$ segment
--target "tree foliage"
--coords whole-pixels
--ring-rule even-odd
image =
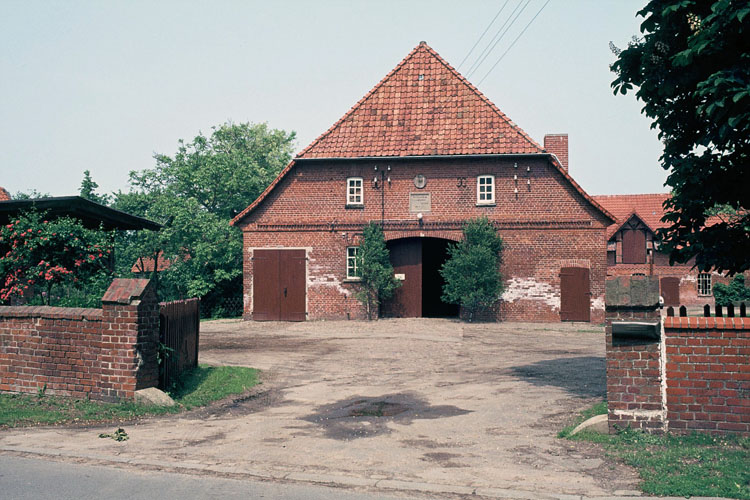
[[[159,278],[161,297],[168,300],[194,296],[205,298],[212,303],[214,296],[242,296],[242,236],[239,229],[229,225],[231,218],[255,200],[291,159],[295,134],[268,128],[266,124],[226,123],[213,129],[210,137],[200,134],[189,142],[179,141],[177,153],[172,157],[162,154],[155,155],[156,165],[152,169],[130,172],[131,191],[115,195],[114,207],[164,224],[160,232],[142,231],[122,235],[124,242],[117,247],[125,249],[118,260],[129,266],[145,255],[156,262],[160,257],[169,259],[171,265]]]
[[[445,281],[442,298],[445,302],[461,305],[468,314],[469,321],[472,321],[478,311],[491,307],[499,298],[503,290],[502,276],[499,270],[502,260],[503,242],[486,216],[466,222],[463,231],[464,239],[448,246],[449,258],[443,265],[440,272]]]
[[[745,0],[652,0],[637,14],[644,18],[641,28],[642,37],[634,39],[624,51],[614,50],[619,57],[611,67],[617,76],[612,85],[615,91],[624,94],[637,87],[636,97],[644,103],[643,113],[653,119],[652,127],[657,129],[665,147],[661,159],[663,168],[669,171],[667,183],[672,189],[672,197],[664,204],[667,210],[664,220],[672,225],[660,232],[671,261],[684,263],[693,258],[698,269],[734,273],[750,269],[750,165],[750,4]],[[728,208],[718,217],[711,218],[717,206]]]
[[[364,227],[362,240],[357,252],[356,258],[358,273],[361,280],[359,289],[356,296],[365,307],[368,319],[372,319],[382,302],[390,298],[398,287],[401,286],[401,282],[395,278],[383,232],[380,226],[372,222]]]
[[[110,252],[104,232],[85,229],[79,221],[66,217],[47,221],[42,214],[32,211],[21,215],[0,228],[0,276],[4,277],[0,287],[0,301],[8,301],[15,297],[34,302],[35,297],[45,304],[65,305],[61,302],[66,290],[89,287],[95,282],[105,287],[109,284],[110,276],[108,265]],[[75,304],[78,305],[97,306],[104,290],[96,290],[95,304]]]
[[[750,301],[750,288],[745,286],[745,278],[743,274],[736,274],[728,286],[721,283],[716,283],[713,288],[713,294],[717,305],[726,306],[734,302],[739,302]]]
[[[92,178],[89,170],[85,170],[84,175],[79,190],[79,195],[84,198],[103,205],[108,205],[111,201],[111,196],[106,194],[98,194],[96,191],[99,186]]]

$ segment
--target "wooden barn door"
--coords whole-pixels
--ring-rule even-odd
[[[680,278],[676,277],[665,277],[660,279],[661,296],[663,297],[665,306],[680,306],[679,287]]]
[[[590,321],[590,270],[587,268],[571,267],[561,268],[560,276],[561,278],[561,303],[560,312],[562,321],[581,321],[586,322]]]
[[[390,259],[396,275],[405,275],[401,286],[396,290],[393,297],[383,305],[383,312],[384,316],[405,318],[422,316],[422,240],[417,238],[389,241],[388,246],[390,254]]]
[[[304,250],[255,250],[253,258],[253,319],[259,321],[303,321],[307,318],[305,314],[306,290],[305,286],[306,274],[306,259]]]

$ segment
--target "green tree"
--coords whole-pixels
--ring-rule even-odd
[[[19,191],[15,193],[12,197],[13,200],[29,200],[33,199],[46,198],[52,196],[48,193],[42,193],[35,189],[31,189],[25,192]]]
[[[99,186],[91,177],[89,170],[85,170],[84,175],[79,190],[79,195],[84,198],[103,205],[108,205],[111,201],[111,196],[106,194],[101,195],[96,192]]]
[[[46,304],[60,304],[67,290],[88,288],[95,282],[99,288],[94,295],[95,304],[67,304],[74,305],[96,306],[111,278],[108,266],[110,252],[104,232],[85,229],[79,221],[66,217],[47,220],[39,212],[32,211],[22,214],[0,229],[0,276],[5,277],[0,284],[0,301],[7,301],[14,297],[32,301],[36,298]]]
[[[713,293],[717,305],[726,306],[734,302],[739,302],[750,301],[750,288],[745,286],[745,278],[743,274],[736,274],[728,286],[721,283],[714,284]]]
[[[383,232],[380,226],[372,222],[364,227],[362,240],[357,252],[356,258],[358,273],[361,280],[359,290],[355,294],[358,299],[365,307],[368,319],[373,319],[381,303],[391,297],[396,289],[401,286],[401,282],[395,278]]]
[[[213,129],[210,137],[200,134],[188,143],[180,140],[177,153],[172,157],[161,154],[155,156],[155,168],[130,173],[131,190],[127,193],[117,193],[114,204],[115,208],[160,222],[164,228],[157,233],[147,231],[131,232],[122,235],[122,255],[118,255],[118,261],[128,268],[141,257],[170,259],[171,266],[159,276],[159,294],[167,300],[193,296],[202,297],[207,307],[226,297],[242,297],[242,235],[239,229],[229,225],[231,218],[255,200],[291,159],[295,134],[268,128],[266,124],[226,123]]]
[[[637,87],[636,97],[644,103],[643,112],[653,120],[652,127],[658,129],[664,148],[661,158],[662,165],[669,173],[666,184],[672,188],[672,196],[666,203],[665,221],[672,224],[660,233],[671,261],[684,263],[693,258],[699,270],[727,271],[731,274],[750,269],[750,170],[750,21],[750,4],[745,0],[652,0],[637,14],[645,19],[640,27],[642,36],[633,40],[625,50],[613,49],[618,57],[611,68],[617,76],[611,86],[623,95]],[[726,208],[720,216],[710,220],[717,206]]]
[[[445,281],[442,298],[445,302],[461,305],[468,314],[469,321],[473,321],[477,311],[491,307],[498,300],[503,290],[502,276],[499,270],[502,259],[503,243],[493,226],[485,216],[467,222],[463,229],[464,239],[448,246],[449,257],[440,270],[441,274]]]

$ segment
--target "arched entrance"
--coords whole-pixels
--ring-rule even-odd
[[[383,315],[387,317],[454,317],[459,315],[459,306],[445,303],[441,299],[444,280],[438,271],[448,257],[447,247],[451,240],[439,238],[412,237],[393,240],[387,242],[394,273],[402,279],[402,285],[390,300],[385,302],[382,309]]]

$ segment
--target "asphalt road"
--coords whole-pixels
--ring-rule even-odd
[[[146,472],[134,470],[56,462],[0,455],[0,498],[7,500],[62,500],[67,499],[86,500],[90,499],[127,500],[141,499],[154,500],[220,499],[224,500],[241,499],[328,500],[372,500],[376,499],[403,500],[409,497],[387,497],[360,492],[303,484],[299,485],[249,481],[159,472]]]

